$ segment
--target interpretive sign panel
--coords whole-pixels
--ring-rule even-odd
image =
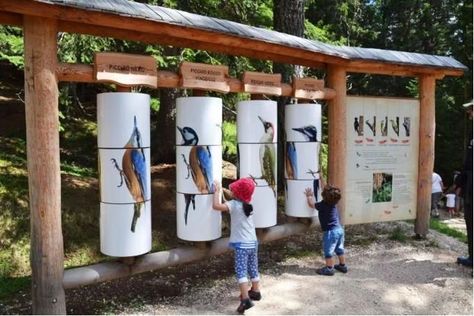
[[[276,95],[280,96],[282,91],[281,86],[281,74],[270,74],[255,72],[245,71],[243,77],[244,92],[258,94]]]
[[[344,208],[345,212],[344,223],[351,224],[412,219],[416,217],[418,169],[419,131],[419,115],[420,107],[419,100],[415,99],[383,98],[369,97],[347,97],[346,137],[347,141],[346,178],[346,195]]]
[[[228,76],[228,66],[220,65],[211,65],[198,63],[184,62],[180,66],[180,70],[182,85],[185,88],[196,88],[204,90],[208,90],[222,92],[230,92],[230,87],[227,81]]]

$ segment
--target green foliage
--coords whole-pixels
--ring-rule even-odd
[[[388,237],[391,240],[397,241],[403,243],[407,241],[408,239],[408,238],[401,226],[397,226],[394,230],[391,231]]]
[[[237,133],[236,126],[235,122],[228,122],[224,121],[222,126],[223,140],[222,142],[224,159],[230,161],[236,161],[237,149]]]
[[[430,228],[435,230],[441,233],[455,238],[462,242],[467,243],[467,236],[465,233],[450,227],[445,223],[444,223],[438,219],[435,219],[431,218],[430,221]]]
[[[16,293],[21,290],[27,290],[28,288],[31,284],[31,277],[17,277],[13,278],[7,277],[2,277],[0,271],[0,299],[6,298]],[[0,264],[1,266],[1,262],[0,260]]]
[[[24,61],[23,52],[24,50],[23,45],[23,41],[22,30],[16,27],[4,26],[0,26],[0,60],[6,60],[14,65],[20,69],[23,69]]]

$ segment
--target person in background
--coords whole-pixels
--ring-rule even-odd
[[[432,184],[431,205],[431,216],[435,218],[439,218],[439,215],[438,204],[442,196],[443,192],[443,184],[442,179],[438,173],[434,172],[432,174]]]
[[[255,181],[249,178],[242,178],[229,185],[231,200],[224,203],[220,203],[220,196],[221,186],[219,182],[215,182],[216,189],[213,198],[213,206],[214,210],[225,212],[229,212],[231,217],[231,232],[229,242],[229,246],[234,249],[235,254],[234,261],[235,270],[240,290],[240,304],[237,309],[238,314],[244,314],[244,311],[254,306],[252,300],[259,301],[261,297],[259,285],[258,260],[258,244],[255,227],[253,219],[253,207],[250,202],[255,189]],[[248,274],[251,279],[251,287],[248,286]]]
[[[341,198],[341,192],[339,188],[325,184],[324,180],[321,176],[321,184],[323,188],[322,195],[323,200],[316,203],[314,199],[314,193],[311,188],[306,188],[305,193],[308,206],[312,208],[316,208],[319,212],[318,216],[320,221],[321,227],[323,231],[323,248],[326,266],[315,271],[319,274],[330,276],[334,275],[334,270],[337,270],[343,273],[347,273],[348,269],[345,263],[344,251],[344,230],[340,222],[339,212],[336,205]],[[333,257],[334,253],[338,256],[339,264],[334,265],[334,261]]]
[[[450,217],[453,217],[455,214],[455,208],[456,202],[455,204],[456,196],[454,190],[447,190],[449,191],[445,194],[446,198],[446,206]]]
[[[472,243],[473,223],[473,150],[473,137],[472,128],[471,126],[469,141],[466,150],[463,168],[460,175],[456,177],[456,194],[462,196],[464,200],[464,216],[466,224],[468,244],[468,256],[462,256],[457,258],[457,263],[473,268],[473,247]],[[473,100],[463,105],[470,121],[472,121],[473,115]]]

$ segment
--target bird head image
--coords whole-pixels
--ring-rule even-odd
[[[298,128],[291,128],[294,130],[303,134],[304,135],[306,140],[314,142],[317,141],[317,130],[315,126],[313,125],[308,125]]]
[[[264,129],[267,140],[265,140],[270,142],[273,141],[274,132],[274,128],[272,123],[268,121],[266,121],[260,116],[258,116],[259,120],[262,122]]]
[[[199,140],[198,136],[196,132],[193,128],[187,126],[182,128],[178,126],[177,127],[182,137],[183,141],[182,145],[197,145],[199,141]]]

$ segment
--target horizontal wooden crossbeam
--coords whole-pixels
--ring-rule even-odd
[[[64,63],[59,63],[56,72],[59,81],[68,82],[80,82],[95,83],[99,82],[94,78],[94,69],[93,65]],[[176,73],[168,71],[158,70],[157,86],[160,88],[189,88],[181,84],[180,75]],[[230,92],[239,93],[244,93],[243,83],[239,79],[233,78],[227,78],[227,81],[230,87]],[[328,100],[333,99],[336,95],[335,89],[325,88],[322,90],[317,92],[315,99]],[[282,92],[282,96],[292,97],[294,94],[292,85],[284,83],[281,84]]]

